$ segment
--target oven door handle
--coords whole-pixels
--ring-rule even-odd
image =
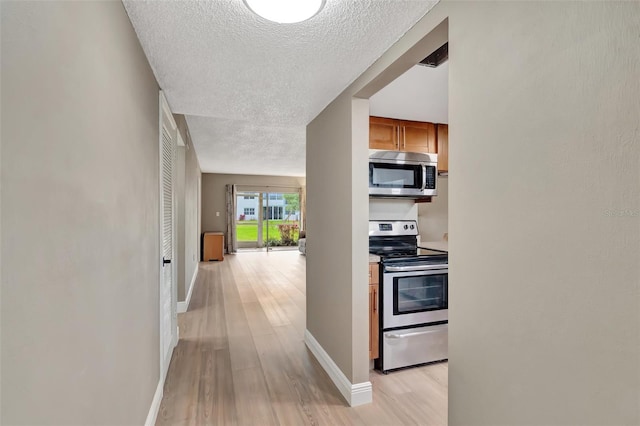
[[[417,266],[385,266],[385,271],[392,272],[406,272],[421,271],[440,270],[444,272],[448,272],[448,266],[442,265],[419,265]]]
[[[412,332],[400,334],[391,333],[385,334],[385,337],[396,339],[406,338],[418,336],[436,332],[442,331],[443,327],[439,328],[436,328],[424,331],[416,332]]]

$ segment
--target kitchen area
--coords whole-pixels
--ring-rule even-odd
[[[386,375],[397,370],[434,363],[446,362],[448,358],[448,118],[448,45],[446,44],[370,98],[369,149],[369,337],[370,367]]]

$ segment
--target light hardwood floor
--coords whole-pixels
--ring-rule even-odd
[[[373,387],[373,403],[353,408],[348,407],[327,375],[305,345],[303,339],[305,327],[305,258],[297,252],[252,252],[226,256],[223,262],[202,263],[188,312],[179,315],[180,340],[174,352],[164,389],[164,394],[157,421],[159,425],[447,425],[447,364],[443,363],[395,372],[385,375],[372,371],[370,377]]]

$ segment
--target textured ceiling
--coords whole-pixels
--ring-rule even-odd
[[[437,1],[411,0],[327,0],[324,9],[310,20],[295,24],[275,24],[254,15],[241,0],[185,1],[137,1],[124,0],[124,4],[155,74],[174,112],[186,115],[202,170],[206,172],[261,174],[303,175],[305,160],[305,126],[425,14]]]
[[[227,119],[193,116],[189,116],[188,120],[191,136],[196,146],[196,151],[204,172],[294,176],[305,176],[305,146],[306,130],[305,126],[271,126],[259,125]]]

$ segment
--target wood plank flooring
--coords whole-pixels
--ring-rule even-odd
[[[180,340],[174,352],[156,425],[447,425],[447,364],[443,363],[395,372],[385,375],[372,371],[370,377],[373,387],[373,403],[353,408],[349,407],[322,368],[304,344],[305,316],[305,257],[296,252],[250,252],[226,256],[223,262],[201,263],[198,277],[188,312],[179,315]]]

